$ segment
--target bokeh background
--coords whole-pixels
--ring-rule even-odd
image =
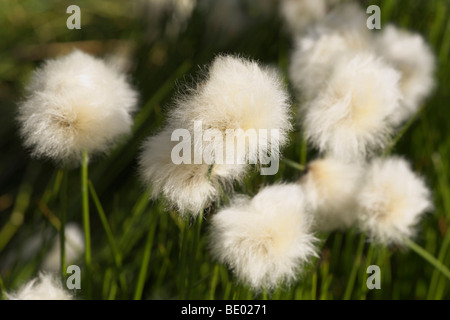
[[[201,68],[220,53],[233,53],[281,68],[288,85],[287,69],[293,41],[279,16],[276,0],[199,0],[192,10],[186,5],[180,9],[155,5],[153,1],[74,1],[81,9],[81,30],[68,30],[66,26],[68,3],[59,1],[16,0],[1,0],[0,8],[0,292],[14,290],[38,273],[60,227],[59,216],[59,191],[62,171],[49,161],[32,159],[22,145],[15,119],[17,104],[24,96],[24,89],[32,71],[46,59],[68,53],[75,48],[109,59],[114,59],[123,66],[140,95],[140,109],[135,115],[133,134],[123,139],[111,153],[93,160],[88,172],[105,211],[122,260],[118,266],[95,206],[91,202],[91,223],[93,250],[93,274],[88,278],[82,272],[82,289],[75,292],[77,299],[249,299],[258,298],[281,299],[450,299],[450,281],[424,259],[411,251],[395,247],[389,248],[371,245],[355,230],[321,235],[321,256],[312,263],[298,282],[289,288],[281,288],[270,295],[264,293],[256,294],[237,282],[230,271],[213,261],[207,249],[208,214],[203,221],[182,221],[160,201],[149,201],[145,188],[140,182],[137,169],[137,155],[144,139],[158,130],[164,122],[165,115],[179,86],[193,81]],[[436,73],[437,85],[422,111],[399,139],[392,152],[408,158],[416,172],[424,176],[433,193],[435,210],[421,221],[416,242],[447,266],[450,265],[450,145],[449,128],[450,76],[449,67],[450,45],[450,2],[446,0],[386,0],[382,1],[359,1],[363,8],[375,3],[381,7],[382,26],[389,22],[423,35],[435,53],[438,64]],[[252,174],[236,190],[253,196],[262,185],[277,181],[295,181],[302,173],[281,163],[280,170],[276,176],[261,176],[257,173]],[[69,170],[67,221],[81,223],[81,207],[79,170]],[[301,162],[314,158],[315,152],[308,149],[307,159],[302,158],[303,139],[298,124],[283,155],[287,158]],[[366,267],[372,264],[378,264],[382,270],[380,290],[368,290],[366,286]],[[83,269],[83,258],[76,263]],[[143,262],[148,261],[148,267],[142,267]]]

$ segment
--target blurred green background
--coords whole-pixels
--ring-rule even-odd
[[[1,0],[0,7],[0,288],[2,292],[15,290],[21,284],[37,274],[59,226],[59,192],[61,171],[48,161],[32,159],[22,146],[15,115],[31,72],[46,59],[70,52],[74,47],[107,58],[113,55],[121,57],[132,82],[140,94],[140,109],[136,114],[132,135],[123,140],[109,155],[94,159],[89,169],[89,175],[107,215],[114,239],[118,246],[122,261],[118,264],[112,252],[104,229],[95,207],[91,201],[91,225],[93,244],[93,274],[89,279],[82,273],[82,289],[76,292],[76,297],[82,299],[186,299],[246,299],[261,298],[286,299],[450,299],[450,281],[420,256],[411,251],[373,246],[354,230],[322,235],[321,256],[310,265],[300,280],[290,288],[281,288],[273,294],[255,294],[239,283],[225,267],[214,262],[207,250],[208,214],[204,221],[182,221],[160,201],[148,201],[144,186],[139,181],[136,158],[143,140],[160,128],[179,84],[192,81],[202,66],[208,63],[219,53],[234,53],[279,67],[286,74],[292,41],[273,5],[263,6],[255,0],[231,1],[239,11],[229,12],[207,0],[200,0],[186,23],[179,23],[180,17],[170,10],[157,15],[154,8],[145,7],[145,1],[75,1],[81,9],[81,30],[68,30],[66,26],[68,4],[60,1]],[[360,1],[363,8],[371,4],[380,5],[383,25],[389,22],[419,33],[426,38],[437,58],[437,86],[427,101],[424,109],[395,146],[393,153],[404,156],[412,163],[415,171],[424,176],[434,195],[435,211],[421,221],[416,242],[446,265],[450,266],[450,167],[449,109],[450,93],[450,2],[446,0],[414,1]],[[293,181],[300,177],[300,172],[281,164],[278,174],[270,177],[251,174],[236,191],[252,195],[264,184],[282,180]],[[70,170],[69,175],[69,200],[67,220],[81,223],[80,179],[78,170]],[[300,130],[297,126],[283,155],[287,158],[300,162],[303,143]],[[368,290],[366,286],[366,267],[372,264],[378,264],[382,271],[381,290]],[[308,159],[314,157],[314,151],[308,149]],[[87,281],[92,285],[89,291],[84,285]],[[83,258],[77,263],[83,268]]]

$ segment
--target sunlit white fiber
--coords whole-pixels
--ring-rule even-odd
[[[183,217],[190,213],[195,216],[201,212],[212,200],[216,198],[218,191],[208,177],[209,166],[205,163],[201,164],[174,164],[171,157],[172,149],[177,142],[171,142],[171,136],[174,129],[167,128],[158,134],[147,139],[143,146],[140,158],[140,166],[142,179],[150,187],[153,199],[162,194],[168,201],[170,205],[176,208]]]
[[[6,295],[8,300],[72,300],[74,299],[72,295],[64,289],[58,278],[54,275],[41,273],[39,276],[31,280],[23,285],[14,293],[7,293]]]
[[[20,104],[18,112],[18,119],[25,146],[29,148],[35,156],[52,158],[58,162],[80,161],[84,149],[90,154],[107,151],[119,137],[130,132],[132,121],[131,113],[136,109],[137,95],[127,82],[124,75],[100,60],[80,51],[74,51],[69,55],[46,61],[44,65],[35,71],[27,88],[27,96]]]
[[[364,186],[358,196],[359,213],[358,214],[360,228],[367,233],[373,241],[384,244],[402,244],[404,239],[413,237],[416,233],[416,227],[424,213],[428,211],[433,207],[430,192],[423,179],[414,173],[407,162],[401,158],[396,157],[392,157],[387,159],[377,159],[373,160],[366,174]]]
[[[392,121],[396,124],[400,124],[417,112],[424,100],[430,93],[434,86],[435,58],[430,48],[421,35],[400,29],[392,25],[384,27],[375,44],[377,52],[381,55],[399,71],[401,75],[400,82],[400,88],[404,98],[400,106],[392,116]]]
[[[287,141],[288,132],[291,128],[290,117],[290,104],[289,97],[279,74],[272,68],[261,67],[257,62],[230,55],[216,57],[209,68],[205,80],[194,89],[190,88],[185,95],[180,96],[169,120],[172,125],[178,124],[182,127],[192,127],[195,121],[201,121],[204,129],[215,129],[220,131],[225,137],[227,129],[236,130],[241,129],[242,133],[235,136],[240,139],[248,129],[255,130],[259,133],[261,129],[269,130],[273,129],[278,130],[278,137],[273,136],[269,139],[260,139],[257,144],[249,145],[244,154],[237,155],[237,158],[244,158],[257,163],[259,153],[267,154],[271,151],[278,152],[278,148],[271,150],[272,144],[282,147]]]
[[[314,230],[321,231],[330,231],[338,229],[343,230],[353,226],[357,219],[356,198],[362,183],[363,177],[363,165],[358,163],[347,163],[331,158],[325,158],[312,161],[307,166],[306,172],[299,181],[304,188],[307,202],[311,209],[314,219]]]
[[[270,290],[281,284],[288,284],[295,280],[304,265],[313,257],[317,255],[315,245],[317,240],[310,231],[311,223],[311,216],[307,214],[302,187],[296,184],[281,184],[266,187],[251,199],[236,197],[230,206],[221,210],[211,218],[210,239],[212,254],[221,262],[231,268],[239,280],[247,284],[257,291],[263,288]]]
[[[397,84],[401,75],[382,60],[370,54],[359,54],[349,56],[340,60],[334,69],[328,81],[325,89],[316,97],[306,102],[303,106],[303,125],[308,141],[323,154],[327,154],[339,159],[349,161],[363,158],[376,150],[383,149],[388,141],[391,125],[388,118],[398,106],[401,98],[401,94]]]

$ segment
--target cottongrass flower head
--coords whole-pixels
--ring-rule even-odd
[[[368,53],[373,51],[373,36],[366,26],[367,15],[358,4],[350,2],[332,6],[329,2],[328,6],[334,8],[322,18],[312,25],[306,32],[295,37],[294,40],[295,45],[291,55],[289,67],[289,74],[290,80],[298,96],[305,100],[313,98],[320,94],[324,87],[334,68],[339,57],[350,54],[354,55],[363,52]]]
[[[283,283],[288,284],[295,280],[304,265],[312,258],[317,255],[315,244],[317,240],[310,231],[311,223],[310,215],[306,213],[304,196],[302,188],[296,184],[280,184],[266,187],[259,192],[253,199],[238,198],[227,208],[223,209],[212,217],[210,231],[212,255],[219,261],[227,265],[233,270],[239,280],[250,286],[253,290],[258,291],[262,289],[270,290]]]
[[[83,253],[85,248],[83,232],[78,224],[74,223],[69,223],[65,225],[65,229],[64,233],[65,237],[65,260],[67,265],[70,265],[74,263],[81,257]],[[59,236],[55,238],[53,244],[50,250],[45,257],[43,262],[42,269],[49,271],[56,272],[60,270],[61,264],[61,258],[60,251],[61,249]]]
[[[26,283],[21,287],[14,293],[7,293],[6,296],[8,300],[73,300],[74,298],[69,292],[64,289],[60,281],[54,276],[50,274],[40,273],[39,276]]]
[[[214,166],[211,171],[210,166],[205,163],[199,164],[184,164],[186,163],[175,164],[171,157],[172,150],[176,143],[171,140],[171,136],[174,129],[169,127],[164,129],[158,134],[147,139],[142,148],[140,159],[140,169],[142,180],[151,187],[152,198],[156,199],[158,196],[163,195],[170,205],[176,209],[183,218],[191,215],[195,217],[212,202],[216,200],[219,195],[218,183],[222,182],[221,177],[220,167]],[[228,179],[231,171],[224,172]],[[240,171],[235,174],[240,175]]]
[[[417,112],[426,96],[429,95],[434,86],[435,58],[430,48],[421,35],[400,29],[392,25],[383,28],[375,43],[375,49],[381,55],[401,73],[400,88],[404,98],[400,106],[391,119],[397,124],[400,124]]]
[[[222,55],[215,58],[208,70],[206,78],[196,89],[189,89],[187,94],[179,96],[169,122],[173,124],[177,123],[185,127],[192,128],[194,121],[202,121],[204,129],[214,129],[220,131],[224,137],[229,129],[239,131],[236,135],[236,139],[242,139],[247,130],[274,129],[278,130],[278,136],[270,139],[260,139],[256,145],[251,145],[243,154],[237,155],[238,160],[243,158],[256,162],[258,156],[258,152],[267,153],[271,151],[271,145],[275,144],[281,147],[287,142],[288,134],[292,127],[290,121],[290,100],[286,89],[279,74],[275,69],[262,67],[257,62],[232,55]]]
[[[365,183],[360,192],[357,199],[359,207],[359,223],[361,230],[365,231],[373,241],[386,245],[393,244],[401,245],[405,238],[412,238],[415,234],[415,227],[425,212],[429,211],[433,207],[430,192],[423,180],[412,171],[409,165],[404,159],[396,157],[392,157],[387,159],[376,159],[371,162],[365,177]]]
[[[383,149],[386,145],[391,129],[389,117],[398,106],[402,97],[398,85],[400,76],[398,72],[389,66],[382,60],[370,54],[362,54],[345,56],[338,62],[331,75],[323,92],[315,98],[310,100],[303,105],[303,126],[307,140],[322,153],[340,159],[348,161],[355,159],[362,159],[377,150]]]
[[[39,157],[47,157],[59,162],[80,162],[84,150],[91,154],[107,151],[119,137],[130,132],[132,122],[131,113],[136,109],[137,94],[126,81],[125,76],[102,61],[87,54],[77,50],[68,55],[47,61],[44,65],[35,71],[27,88],[27,98],[19,104],[18,117],[25,146],[32,150],[33,155]]]
[[[314,222],[312,228],[316,231],[326,232],[336,230],[344,230],[353,226],[357,220],[357,215],[356,196],[362,183],[363,173],[363,164],[357,163],[348,163],[330,158],[325,158],[312,161],[306,166],[306,171],[300,180],[300,184],[303,186],[306,200],[311,210]]]
[[[333,31],[316,33],[312,32],[296,39],[294,50],[292,52],[289,67],[289,78],[298,96],[305,100],[313,99],[321,93],[333,71],[340,56],[370,51],[369,40],[359,32],[350,31],[343,33]]]

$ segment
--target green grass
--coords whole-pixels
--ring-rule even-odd
[[[258,18],[257,12],[250,12],[248,27],[228,39],[223,32],[206,27],[205,17],[197,10],[186,27],[176,40],[160,35],[149,42],[144,22],[134,17],[133,8],[122,1],[77,1],[82,11],[82,30],[67,30],[65,4],[56,1],[4,0],[0,2],[0,188],[0,292],[10,291],[37,274],[45,254],[50,248],[52,237],[57,237],[62,221],[83,223],[83,212],[80,173],[78,169],[64,171],[47,161],[32,159],[22,145],[14,117],[30,73],[47,57],[66,52],[75,46],[100,55],[108,54],[119,45],[133,51],[131,78],[141,95],[140,109],[135,116],[133,134],[122,141],[108,155],[92,159],[85,194],[89,193],[91,242],[90,268],[88,273],[83,257],[76,263],[82,268],[82,289],[75,292],[78,299],[408,299],[450,299],[450,281],[438,266],[450,267],[450,138],[448,134],[450,90],[450,5],[446,0],[420,1],[365,1],[364,4],[377,4],[381,7],[383,26],[390,22],[420,33],[427,39],[437,58],[437,86],[416,118],[400,131],[390,152],[407,158],[413,165],[415,171],[424,176],[433,193],[435,210],[421,221],[415,241],[421,248],[389,248],[372,245],[355,230],[321,235],[321,255],[308,266],[299,281],[289,288],[279,288],[276,292],[256,294],[243,285],[238,283],[230,271],[213,260],[208,251],[207,229],[212,212],[206,212],[194,221],[181,221],[175,212],[166,209],[163,201],[149,201],[147,192],[139,181],[136,158],[143,140],[161,127],[168,107],[176,92],[178,83],[190,82],[201,67],[221,52],[236,53],[278,66],[286,73],[292,43],[276,15]],[[300,129],[296,128],[291,137],[291,143],[284,151],[284,156],[299,163],[280,162],[280,171],[274,176],[262,176],[253,172],[236,191],[254,195],[262,185],[281,180],[294,181],[301,175],[301,166],[316,155],[303,141]],[[371,263],[381,267],[381,290],[368,290],[366,269]],[[30,239],[40,239],[41,243],[37,250],[27,255]],[[61,205],[61,199],[67,199],[66,205]]]

